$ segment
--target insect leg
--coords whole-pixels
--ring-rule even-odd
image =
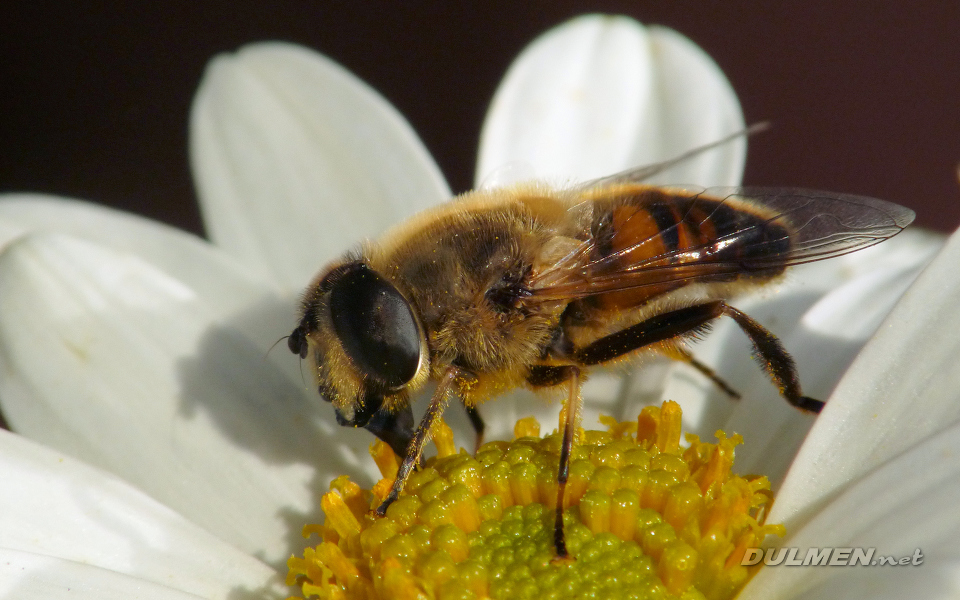
[[[435,421],[441,416],[448,396],[459,374],[459,369],[450,366],[446,371],[443,377],[438,384],[425,413],[420,422],[407,448],[393,485],[388,495],[376,510],[377,516],[384,516],[388,508],[398,497],[415,466],[419,464],[425,443],[430,430]]]
[[[737,309],[723,303],[723,313],[733,319],[750,339],[753,346],[756,360],[778,388],[782,396],[791,404],[803,410],[818,413],[824,407],[824,402],[802,395],[795,364],[778,339],[755,320]]]
[[[484,420],[475,406],[468,406],[464,403],[464,409],[476,435],[475,442],[475,448],[474,455],[478,451],[483,442],[485,427]]]
[[[824,403],[802,395],[795,365],[792,359],[774,335],[750,317],[721,300],[717,300],[671,311],[655,316],[598,340],[574,352],[577,361],[586,366],[607,362],[641,347],[698,332],[711,320],[724,315],[731,317],[740,327],[751,341],[757,361],[778,388],[782,396],[792,405],[809,412],[820,412]]]
[[[670,354],[671,358],[685,362],[691,366],[713,382],[719,389],[733,399],[739,400],[742,396],[735,390],[710,367],[696,359],[690,352],[679,346],[672,349]]]
[[[569,393],[561,413],[562,417],[563,438],[560,453],[558,474],[557,478],[558,486],[558,493],[555,514],[555,525],[554,540],[558,558],[565,558],[569,555],[566,546],[563,525],[563,516],[565,489],[569,474],[569,465],[575,436],[579,426],[582,404],[580,393],[580,369],[574,366],[565,367],[568,375]]]

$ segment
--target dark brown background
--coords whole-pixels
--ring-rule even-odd
[[[208,57],[251,41],[282,38],[326,52],[378,89],[408,117],[458,192],[470,187],[479,125],[496,85],[512,58],[538,33],[574,15],[593,11],[630,14],[645,22],[671,25],[694,40],[716,59],[739,93],[748,121],[771,120],[775,129],[751,140],[746,184],[800,186],[871,195],[903,203],[917,210],[921,224],[946,231],[960,223],[960,198],[956,177],[960,143],[960,1],[914,1],[694,2],[683,0],[619,2],[445,2],[367,3],[243,0],[139,2],[64,1],[4,2],[0,10],[0,190],[34,190],[92,199],[201,231],[186,159],[186,127],[189,102]]]

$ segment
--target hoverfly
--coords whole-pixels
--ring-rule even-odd
[[[803,395],[794,362],[775,336],[753,319],[726,302],[732,295],[777,280],[789,266],[827,259],[865,248],[896,235],[914,219],[912,210],[873,198],[795,189],[658,187],[642,182],[663,168],[725,142],[728,138],[668,162],[626,172],[562,190],[535,183],[467,193],[395,227],[381,239],[343,257],[317,275],[303,296],[300,322],[288,339],[290,351],[307,360],[322,397],[333,404],[339,424],[367,428],[404,458],[391,491],[376,513],[382,515],[399,494],[421,455],[429,431],[451,395],[460,397],[480,440],[484,425],[475,406],[516,387],[565,391],[555,530],[556,554],[567,556],[562,524],[563,499],[581,399],[579,390],[586,371],[649,350],[689,363],[733,394],[713,372],[690,354],[683,344],[721,316],[731,317],[750,339],[758,362],[785,399],[800,410],[818,413],[824,403]],[[431,379],[438,384],[423,418],[415,427],[409,397]]]

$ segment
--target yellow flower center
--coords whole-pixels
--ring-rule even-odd
[[[475,456],[455,451],[450,430],[443,423],[431,432],[439,453],[410,478],[401,496],[381,519],[371,514],[388,492],[400,462],[384,443],[375,443],[370,449],[384,477],[370,492],[343,477],[336,479],[322,501],[326,524],[305,526],[304,535],[318,534],[323,541],[288,561],[288,584],[298,586],[306,597],[375,599],[562,598],[645,598],[720,599],[733,597],[752,575],[752,569],[739,564],[747,548],[758,547],[767,534],[783,535],[783,526],[762,524],[772,498],[767,477],[742,477],[731,474],[735,446],[743,441],[739,434],[729,438],[719,430],[716,444],[701,442],[696,435],[686,435],[687,448],[680,447],[681,410],[675,402],[667,402],[661,407],[646,407],[634,423],[602,418],[607,431],[581,431],[573,452],[564,503],[564,529],[571,560],[554,561],[553,531],[561,434],[539,437],[539,424],[531,418],[518,421],[513,442],[489,442]]]

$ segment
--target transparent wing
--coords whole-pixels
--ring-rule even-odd
[[[579,190],[594,188],[615,184],[632,183],[644,183],[656,175],[670,168],[713,150],[741,137],[748,137],[767,130],[771,125],[767,122],[760,122],[735,132],[714,141],[692,149],[670,159],[660,162],[633,168],[615,174],[584,182],[574,188]]]
[[[542,299],[572,299],[641,287],[726,280],[743,275],[776,274],[785,267],[835,257],[874,245],[896,235],[913,221],[914,211],[892,203],[867,197],[798,189],[724,188],[698,189],[616,185],[633,182],[629,175],[627,180],[607,179],[603,183],[620,194],[630,191],[656,190],[660,213],[665,202],[671,205],[673,223],[660,222],[663,226],[614,251],[602,248],[602,240],[590,238],[552,267],[536,275],[531,282],[532,296]],[[682,239],[683,228],[716,232],[695,243],[677,244],[672,248],[652,253],[649,248],[662,247],[662,239]],[[597,205],[595,201],[578,204],[572,209],[583,211]],[[642,202],[636,214],[650,216]]]

